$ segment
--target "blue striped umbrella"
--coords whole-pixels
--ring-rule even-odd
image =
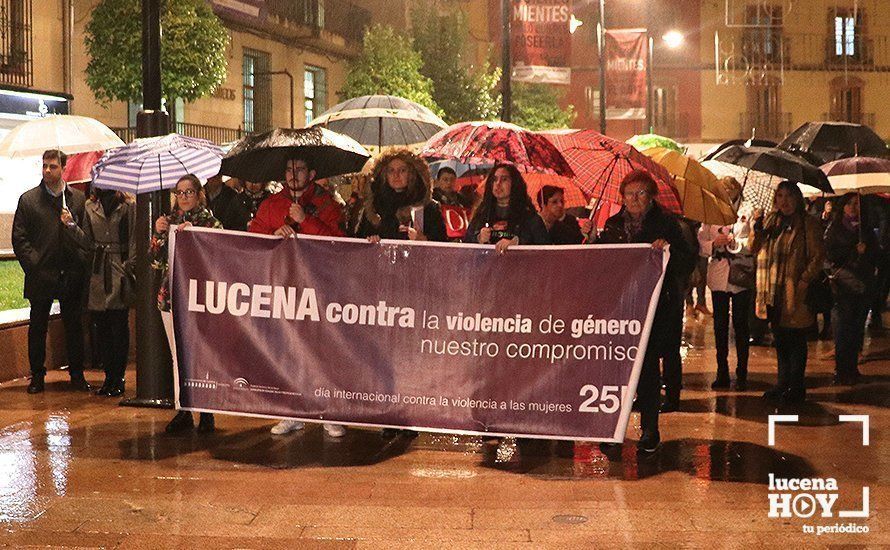
[[[165,136],[137,139],[125,146],[110,151],[103,156],[92,170],[93,185],[98,188],[109,189],[137,194],[173,188],[178,180],[186,174],[193,174],[203,181],[219,173],[223,153],[222,149],[209,141],[175,134],[170,134]]]

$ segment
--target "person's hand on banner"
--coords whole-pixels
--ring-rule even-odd
[[[511,239],[502,239],[495,244],[495,249],[498,254],[505,254],[510,246],[515,245],[519,243],[518,237],[515,237]]]
[[[302,223],[306,219],[306,214],[302,206],[297,203],[292,203],[289,209],[289,217],[297,223]]]
[[[491,236],[491,228],[486,225],[485,227],[481,228],[478,236],[478,240],[479,244],[488,244],[490,240]]]
[[[664,239],[656,239],[652,244],[652,248],[658,250],[663,250],[667,245],[668,247],[668,242]]]
[[[189,227],[192,227],[193,223],[185,221],[187,222],[183,222],[177,226],[177,233]]]
[[[289,225],[285,224],[278,228],[274,233],[274,235],[279,236],[284,238],[291,237],[295,236],[296,234],[295,230]]]
[[[424,233],[418,230],[411,226],[400,226],[399,230],[407,233],[409,240],[416,241],[426,241],[427,239]]]
[[[381,240],[380,236],[378,235],[371,235],[367,237],[368,242],[374,244],[379,244]]]

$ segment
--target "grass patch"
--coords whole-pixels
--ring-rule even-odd
[[[23,298],[23,294],[24,274],[17,260],[4,260],[0,262],[0,311],[28,307],[28,301]]]

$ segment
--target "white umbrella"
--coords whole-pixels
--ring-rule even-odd
[[[71,115],[52,115],[47,117],[28,121],[14,128],[0,143],[0,156],[16,158],[39,156],[47,149],[58,149],[67,154],[113,149],[124,145],[123,141],[109,128],[97,120],[87,117]]]

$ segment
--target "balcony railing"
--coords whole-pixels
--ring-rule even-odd
[[[749,137],[753,135],[757,138],[770,139],[778,141],[786,136],[791,130],[791,113],[758,113],[744,112],[740,113],[739,136]]]
[[[197,124],[179,122],[175,123],[176,133],[187,136],[208,140],[217,144],[222,144],[236,141],[248,134],[242,128],[228,128]],[[123,141],[128,143],[136,138],[136,127],[118,127],[116,128],[111,128]]]
[[[875,45],[873,39],[860,36],[855,36],[852,41],[838,43],[835,37],[826,38],[825,43],[825,60],[827,65],[838,67],[846,65],[861,66],[870,66],[874,64],[874,53]],[[852,48],[851,54],[846,54],[848,48]],[[838,54],[839,46],[842,53]]]
[[[365,28],[370,25],[371,19],[370,11],[351,2],[340,0],[268,0],[267,4],[270,15],[283,19],[291,23],[311,28],[318,32],[322,30],[339,35],[352,42],[361,42]]]
[[[28,0],[0,0],[0,83],[18,86],[29,87],[33,85],[32,1]]]
[[[846,122],[874,127],[875,126],[876,114],[874,113],[823,113],[821,120],[828,121]]]

